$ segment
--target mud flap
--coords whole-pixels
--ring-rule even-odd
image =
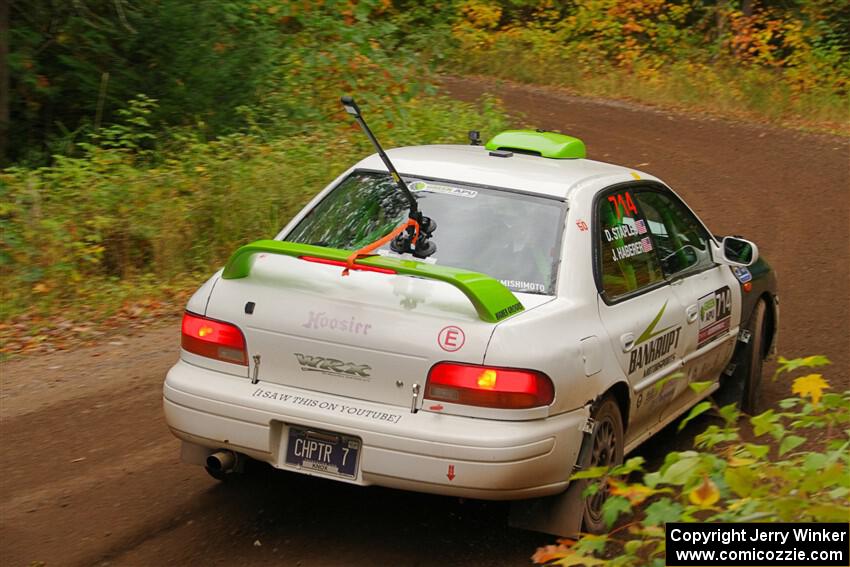
[[[182,462],[201,466],[205,466],[207,457],[215,451],[206,447],[185,441],[182,441],[181,446],[181,458]]]
[[[511,527],[551,534],[563,537],[577,538],[581,532],[584,502],[581,494],[587,485],[587,480],[577,480],[570,483],[565,491],[556,495],[540,498],[516,501],[512,502],[508,522]],[[573,473],[583,470],[589,466],[595,425],[594,421],[588,417],[586,425],[582,428],[583,434],[582,443]]]

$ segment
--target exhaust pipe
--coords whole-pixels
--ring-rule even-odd
[[[237,463],[237,457],[233,452],[224,450],[213,453],[206,458],[206,466],[211,472],[218,473],[228,473],[234,470]]]

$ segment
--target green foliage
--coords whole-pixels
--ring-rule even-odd
[[[380,109],[408,100],[426,88],[424,76],[413,62],[413,52],[389,17],[388,4],[378,0],[328,0],[319,4],[280,0],[231,1],[227,0],[132,2],[125,0],[82,0],[78,2],[56,2],[52,0],[13,0],[11,7],[11,55],[9,59],[12,92],[10,162],[46,163],[53,154],[80,155],[79,144],[99,135],[99,127],[121,120],[120,112],[139,92],[159,102],[148,119],[157,132],[166,127],[190,127],[205,140],[259,126],[267,136],[305,132],[305,123],[331,119],[341,92],[368,91],[364,101]]]
[[[285,35],[280,33],[276,21],[262,9],[273,4],[268,0],[251,3],[233,2],[164,0],[157,2],[129,2],[125,0],[83,0],[75,2],[58,2],[51,0],[11,0],[10,47],[12,161],[41,162],[51,153],[73,153],[74,145],[113,120],[120,109],[139,92],[159,101],[153,124],[204,124],[206,134],[223,133],[236,124],[232,111],[237,105],[255,103],[260,83],[277,65],[277,60],[285,45]]]
[[[0,177],[0,266],[3,270],[1,319],[5,320],[25,312],[84,311],[89,303],[107,303],[122,298],[103,291],[112,286],[153,279],[160,286],[149,290],[155,295],[165,293],[174,281],[184,281],[189,274],[211,274],[241,243],[275,235],[295,212],[339,173],[373,150],[340,107],[329,125],[316,124],[308,133],[275,138],[262,132],[232,134],[207,143],[193,130],[180,130],[154,148],[147,117],[157,109],[153,100],[139,96],[122,112],[121,121],[102,130],[96,139],[100,145],[86,144],[82,157],[56,156],[54,165],[34,169],[19,167],[5,170]],[[387,147],[428,143],[464,143],[467,129],[480,129],[491,134],[505,127],[503,115],[492,100],[484,99],[476,106],[434,96],[422,96],[381,112],[366,103],[362,105],[377,135]]]
[[[850,508],[850,391],[818,395],[811,391],[801,397],[784,400],[779,411],[772,409],[747,419],[732,405],[714,409],[723,424],[710,426],[695,438],[695,450],[669,453],[658,470],[644,471],[641,461],[630,460],[631,465],[583,472],[582,478],[598,478],[607,475],[611,496],[602,508],[610,528],[623,516],[632,515],[629,522],[603,536],[584,535],[576,542],[561,540],[560,544],[540,548],[533,558],[536,562],[554,565],[602,565],[615,566],[664,565],[665,547],[664,524],[668,522],[844,522]],[[780,373],[789,373],[804,368],[815,368],[830,363],[825,356],[789,360],[780,358]],[[795,390],[801,380],[811,379],[805,376],[794,379]],[[642,473],[641,480],[634,480],[635,469]]]
[[[148,119],[157,135],[164,128],[189,126],[204,139],[250,130],[270,136],[305,132],[305,124],[329,120],[340,92],[358,91],[376,108],[385,108],[433,90],[423,76],[435,66],[450,72],[484,73],[522,81],[560,85],[584,94],[609,96],[763,117],[771,120],[822,123],[846,130],[847,97],[850,78],[850,7],[828,0],[752,1],[745,10],[739,2],[612,0],[554,3],[548,0],[392,0],[328,0],[318,3],[289,0],[224,0],[133,2],[126,0],[11,0],[9,69],[11,89],[9,163],[46,164],[54,154],[80,156],[102,128],[121,121],[120,111],[140,93],[159,103]]]
[[[10,7],[10,161],[16,165],[0,173],[0,265],[4,298],[0,312],[3,321],[26,312],[47,314],[60,308],[86,311],[85,299],[108,306],[146,290],[155,296],[220,264],[239,242],[275,234],[284,222],[336,173],[372,149],[339,109],[338,96],[354,92],[386,145],[463,140],[463,132],[471,128],[494,132],[503,124],[502,113],[492,100],[482,100],[478,109],[434,96],[428,67],[490,73],[515,79],[569,85],[586,93],[622,96],[731,110],[750,107],[766,116],[806,115],[814,120],[846,119],[850,11],[827,0],[758,4],[747,14],[734,3],[597,0],[579,3],[554,3],[544,0],[394,0],[327,0],[318,4],[291,0],[225,0],[133,2],[126,0],[12,0]],[[797,384],[795,392],[817,404],[826,385],[811,375]]]
[[[450,56],[450,71],[487,74],[524,82],[561,86],[578,93],[631,99],[649,103],[686,107],[803,125],[814,125],[847,132],[848,88],[850,84],[850,9],[847,4],[825,1],[779,3],[755,0],[745,14],[738,2],[668,2],[660,0],[597,0],[569,3],[462,0],[457,6],[458,16],[452,25],[455,50]]]
[[[355,93],[374,130],[386,146],[464,141],[469,128],[493,133],[504,126],[503,113],[490,98],[474,106],[436,96],[427,72],[413,63],[415,47],[394,23],[400,16],[383,0],[330,0],[320,3],[268,0],[240,2],[226,0],[134,2],[123,0],[83,0],[71,3],[13,0],[10,68],[13,97],[11,116],[16,165],[0,173],[0,267],[3,271],[1,318],[5,321],[23,314],[72,316],[112,306],[139,289],[159,298],[178,282],[193,281],[217,268],[240,243],[276,234],[287,220],[333,177],[373,149],[338,104],[341,94]],[[419,7],[410,19],[429,15]]]

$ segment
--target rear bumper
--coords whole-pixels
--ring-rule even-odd
[[[527,421],[501,421],[454,416],[425,411],[414,414],[405,408],[378,404],[266,383],[251,385],[250,380],[198,367],[181,360],[169,371],[164,386],[164,410],[167,423],[175,435],[187,442],[212,449],[227,448],[268,463],[277,468],[364,485],[376,485],[414,491],[492,500],[512,500],[550,495],[564,490],[577,457],[582,439],[581,428],[588,414],[582,409],[543,419]],[[285,464],[289,426],[299,426],[359,437],[362,441],[359,470],[355,479],[345,479]],[[448,473],[450,465],[454,471],[453,479]]]

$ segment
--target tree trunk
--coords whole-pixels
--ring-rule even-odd
[[[0,0],[0,167],[7,165],[7,157],[10,115],[9,110],[10,104],[8,55],[9,51],[9,0]]]

